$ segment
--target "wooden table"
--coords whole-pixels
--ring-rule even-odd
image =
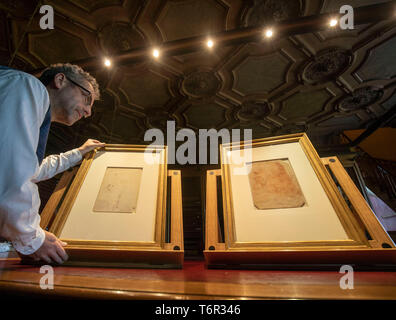
[[[340,279],[345,275],[337,270],[332,271],[282,270],[239,270],[207,269],[203,261],[185,261],[183,269],[132,269],[110,268],[76,267],[59,266],[54,268],[54,290],[44,290],[40,288],[40,280],[45,274],[40,272],[40,267],[21,265],[18,258],[0,259],[0,296],[7,294],[25,295],[37,297],[61,297],[107,299],[281,299],[389,299],[396,300],[396,271],[354,271],[354,289],[340,289]]]

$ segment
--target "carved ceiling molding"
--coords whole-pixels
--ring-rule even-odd
[[[125,1],[126,0],[66,0],[69,2],[89,13],[91,13],[96,10],[108,7],[115,6],[122,6]]]
[[[160,33],[164,42],[182,39],[197,36],[204,34],[208,35],[223,31],[226,27],[226,22],[228,9],[228,5],[221,1],[211,0],[202,0],[198,1],[194,0],[187,0],[185,1],[164,1],[161,7],[158,11],[157,16],[155,20],[155,24]]]
[[[250,101],[248,101],[243,103],[237,113],[237,116],[240,120],[245,121],[261,120],[265,118],[271,111],[271,109],[268,103],[266,102]]]
[[[303,80],[310,84],[322,83],[326,82],[335,78],[344,71],[350,64],[352,60],[352,54],[346,50],[339,48],[329,48],[324,50],[319,53],[314,57],[313,61],[308,64],[303,71],[302,76]]]
[[[186,76],[182,82],[182,89],[185,93],[193,98],[206,98],[214,96],[220,88],[220,81],[214,72],[206,71],[199,71],[190,74]]]
[[[152,108],[154,109],[150,109],[145,120],[145,123],[148,128],[157,128],[163,130],[161,131],[166,131],[167,125],[167,121],[175,121],[175,118],[173,117],[166,111],[162,108]]]
[[[271,24],[282,21],[296,18],[302,15],[303,9],[303,1],[297,0],[254,0],[253,4],[247,11],[244,21],[246,26],[250,27]]]
[[[341,99],[337,106],[337,109],[342,112],[346,112],[353,111],[367,107],[375,103],[382,97],[384,93],[382,89],[369,86],[354,90],[352,94]]]
[[[148,109],[163,107],[166,111],[175,102],[179,101],[182,97],[181,93],[177,91],[176,86],[178,75],[167,70],[153,63],[142,63],[137,65],[123,66],[114,73],[107,86],[119,97],[120,105],[129,109],[131,113],[135,113],[140,115],[144,115]]]
[[[396,53],[396,30],[391,30],[391,35],[383,39],[377,39],[372,41],[370,47],[366,50],[362,51],[362,57],[357,67],[354,71],[353,74],[357,79],[361,83],[365,82],[366,83],[373,80],[384,80],[382,79],[390,80],[396,76],[396,69],[395,65]]]
[[[240,104],[244,101],[253,99],[268,100],[275,96],[279,95],[290,86],[289,80],[295,79],[293,61],[300,61],[299,57],[289,56],[298,52],[291,49],[286,52],[279,50],[280,43],[285,44],[289,50],[291,43],[287,41],[279,41],[270,47],[252,43],[237,47],[233,54],[228,55],[223,65],[219,68],[218,73],[222,80],[222,87],[219,94],[225,98]]]
[[[315,138],[344,130],[364,127],[380,115],[393,103],[395,94],[396,25],[393,19],[358,28],[354,31],[307,33],[260,42],[238,43],[169,56],[165,54],[159,60],[149,59],[139,62],[114,65],[113,69],[97,68],[89,72],[97,78],[102,90],[102,100],[94,104],[92,117],[72,129],[54,126],[50,133],[51,147],[65,148],[91,135],[115,143],[142,143],[145,130],[152,128],[163,128],[167,120],[175,120],[180,128],[186,127],[196,130],[203,128],[252,128],[256,137],[307,131]],[[33,2],[28,0],[0,1],[0,63],[7,64],[15,47],[20,44],[12,66],[27,71],[44,66],[49,63],[87,59],[104,54],[114,54],[144,46],[161,44],[165,41],[206,34],[205,27],[217,31],[227,31],[242,27],[318,14],[322,10],[337,6],[343,1],[291,0],[223,0],[144,1],[124,0],[81,0],[49,1],[54,7],[56,14],[55,30],[40,30],[38,23],[38,16],[34,18],[30,28],[25,32]],[[377,0],[366,0],[364,5],[378,3]]]
[[[146,45],[144,35],[132,25],[128,23],[120,22],[112,22],[107,24],[100,29],[98,33],[98,37],[100,45],[103,51],[108,54],[113,54],[139,47]]]
[[[75,35],[61,29],[55,29],[43,34],[32,34],[28,35],[29,53],[42,63],[44,65],[48,65],[56,63],[63,63],[81,59],[87,56],[88,52],[83,39]]]

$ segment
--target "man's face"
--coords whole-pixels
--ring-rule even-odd
[[[93,89],[92,85],[87,81],[80,81],[81,83],[68,78],[62,74],[64,76],[60,78],[61,84],[56,93],[55,101],[51,101],[51,104],[55,104],[53,107],[54,118],[53,120],[70,126],[83,117],[89,117],[91,114],[91,110],[94,100],[92,95]]]

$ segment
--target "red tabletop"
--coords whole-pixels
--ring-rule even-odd
[[[353,275],[349,273],[348,276],[353,276],[353,288],[343,289],[341,283],[345,283],[345,274],[335,270],[331,271],[293,270],[244,270],[208,269],[202,261],[185,261],[183,269],[138,269],[116,268],[81,267],[59,266],[53,267],[54,290],[43,290],[40,286],[40,280],[46,273],[40,273],[40,267],[24,265],[20,264],[20,259],[0,259],[0,292],[7,293],[46,295],[65,297],[103,298],[162,299],[396,299],[396,272],[390,271],[353,271]],[[348,285],[352,284],[349,279]]]

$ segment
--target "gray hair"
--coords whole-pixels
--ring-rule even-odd
[[[69,63],[59,63],[51,65],[43,71],[39,78],[39,79],[46,87],[53,80],[56,74],[61,73],[65,74],[65,75],[78,83],[85,80],[91,84],[94,90],[93,95],[94,100],[99,100],[100,96],[99,86],[95,78],[93,77],[87,72],[77,65],[73,65]]]

